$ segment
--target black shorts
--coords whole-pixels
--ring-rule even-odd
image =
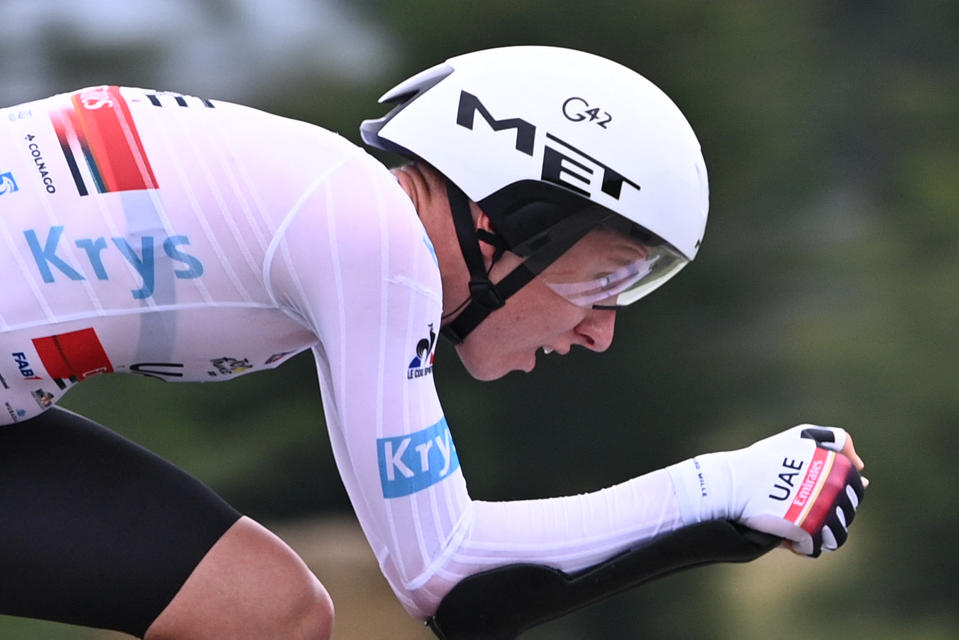
[[[28,421],[0,427],[0,613],[123,631],[140,637],[168,604],[203,557],[240,514],[200,482],[155,455],[98,424],[56,406]]]

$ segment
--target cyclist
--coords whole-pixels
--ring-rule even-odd
[[[437,333],[447,335],[470,374],[483,380],[534,369],[538,352],[566,354],[574,345],[601,352],[611,345],[617,309],[649,294],[696,256],[708,214],[706,170],[695,135],[678,108],[657,88],[630,69],[589,54],[550,47],[509,47],[459,56],[416,75],[383,96],[395,109],[361,128],[367,144],[408,155],[413,161],[391,173],[353,144],[321,128],[219,101],[133,88],[95,87],[5,109],[0,114],[0,263],[4,277],[0,311],[0,513],[1,612],[127,631],[148,638],[324,638],[330,636],[333,603],[319,581],[282,541],[181,471],[94,422],[53,406],[71,386],[97,373],[124,372],[174,381],[220,381],[278,365],[307,348],[315,355],[328,428],[339,471],[376,558],[399,599],[412,615],[426,619],[456,582],[485,569],[524,561],[571,571],[592,566],[641,541],[702,520],[730,519],[785,538],[798,553],[811,555],[840,546],[862,494],[853,442],[841,428],[798,426],[738,451],[704,455],[591,494],[542,500],[493,503],[471,500],[432,380]]]

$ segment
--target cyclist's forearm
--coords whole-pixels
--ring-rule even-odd
[[[503,502],[473,501],[472,506],[472,523],[468,535],[424,586],[432,595],[443,594],[465,577],[490,569],[511,564],[526,563],[544,565],[571,572],[594,565],[620,552],[683,526],[670,477],[665,470],[658,470],[597,492],[550,499]]]

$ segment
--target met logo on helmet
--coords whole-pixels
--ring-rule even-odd
[[[584,196],[592,198],[599,192],[619,201],[624,184],[628,184],[638,191],[640,186],[613,169],[547,131],[543,152],[541,179],[565,187]],[[478,112],[493,132],[515,129],[515,149],[531,157],[535,156],[536,126],[521,118],[496,119],[475,95],[461,90],[455,123],[469,130],[474,130],[475,116]]]

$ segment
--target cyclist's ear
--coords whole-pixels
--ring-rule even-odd
[[[488,268],[499,259],[506,250],[506,246],[502,238],[497,234],[491,219],[486,214],[476,203],[470,201],[470,207],[476,226],[476,234],[479,244],[480,250]]]

